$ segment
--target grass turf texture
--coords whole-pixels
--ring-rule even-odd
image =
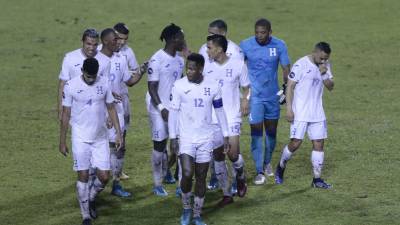
[[[0,50],[1,71],[0,94],[1,155],[0,160],[1,181],[0,188],[0,224],[53,224],[62,225],[79,224],[81,220],[75,189],[76,174],[72,170],[72,160],[58,153],[58,123],[56,119],[56,94],[59,71],[64,54],[81,46],[81,31],[90,26],[100,30],[123,20],[131,29],[130,44],[141,63],[164,45],[158,39],[161,29],[171,21],[184,28],[188,44],[194,52],[204,43],[208,22],[221,16],[228,24],[228,37],[237,43],[253,34],[254,20],[262,15],[272,21],[274,35],[286,41],[292,62],[309,53],[316,42],[323,40],[330,43],[333,51],[331,58],[336,86],[332,93],[325,92],[325,109],[328,118],[329,138],[326,144],[326,160],[323,177],[335,187],[330,191],[311,189],[310,143],[306,142],[288,165],[284,185],[276,186],[269,181],[266,186],[254,186],[252,182],[255,175],[249,147],[249,128],[246,120],[241,141],[241,148],[246,161],[249,189],[247,197],[223,209],[216,209],[215,205],[221,196],[221,192],[207,192],[203,219],[210,224],[398,224],[400,217],[400,186],[398,180],[400,157],[396,145],[400,124],[395,115],[400,110],[398,84],[399,29],[397,14],[400,2],[392,0],[316,1],[225,1],[76,1],[10,1],[0,0],[2,11],[0,18],[1,45]],[[99,197],[99,217],[94,224],[178,224],[182,204],[174,195],[174,185],[166,186],[171,196],[159,199],[151,193],[152,183],[150,160],[152,146],[150,138],[144,100],[147,85],[145,77],[140,84],[130,89],[134,118],[127,138],[128,150],[124,169],[132,178],[123,185],[135,194],[131,200],[124,200],[111,196],[109,185]],[[288,123],[283,119],[279,123],[277,148],[273,160],[275,167],[281,149],[288,139]],[[283,106],[282,117],[286,113]]]

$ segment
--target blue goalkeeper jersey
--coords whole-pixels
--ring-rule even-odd
[[[240,48],[242,49],[248,68],[248,73],[251,83],[251,97],[266,100],[278,99],[276,94],[279,90],[278,77],[278,65],[286,66],[290,64],[290,60],[287,51],[286,45],[284,41],[272,36],[268,44],[263,46],[260,45],[256,40],[255,35],[249,38],[244,40],[240,43]]]

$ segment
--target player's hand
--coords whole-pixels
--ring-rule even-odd
[[[117,133],[115,143],[116,151],[119,151],[124,144],[122,136],[118,131]]]
[[[114,92],[112,92],[113,97],[115,98],[116,102],[117,103],[122,101],[122,96]]]
[[[145,74],[148,68],[149,62],[147,61],[145,62],[141,65],[140,64],[139,72],[141,76],[142,74],[143,76],[144,72]]]
[[[163,110],[162,108],[161,115],[162,117],[165,122],[168,122],[169,111],[168,110],[164,108]]]
[[[65,143],[60,143],[59,145],[59,149],[60,153],[66,157],[67,156],[69,152],[68,148]]]
[[[170,145],[171,153],[175,155],[177,155],[179,151],[179,143],[177,138],[173,138],[175,139],[170,139]]]
[[[287,109],[286,114],[286,118],[288,122],[293,122],[294,118],[294,114],[293,110],[289,109]]]
[[[230,151],[231,147],[229,141],[229,137],[224,137],[224,154],[226,154]]]
[[[248,100],[245,98],[244,97],[241,101],[241,106],[240,111],[242,115],[243,116],[247,116],[249,113],[249,100]]]
[[[325,73],[329,70],[328,69],[325,63],[322,63],[318,65],[319,70],[321,74],[322,75],[327,74]]]
[[[114,126],[113,125],[112,121],[110,117],[107,117],[106,122],[106,126],[109,130],[110,129]]]

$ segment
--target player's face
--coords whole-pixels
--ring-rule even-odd
[[[97,52],[98,40],[97,38],[86,37],[83,43],[82,49],[86,57],[90,58],[95,56]]]
[[[97,74],[91,75],[84,71],[83,70],[83,74],[84,82],[89,85],[93,85],[95,83],[97,76]]]
[[[186,66],[186,73],[187,77],[190,82],[194,82],[199,81],[202,75],[203,67],[198,66],[195,61],[187,61]]]
[[[315,51],[314,49],[313,56],[314,61],[317,65],[321,64],[325,64],[328,60],[330,55],[321,50],[317,49]]]
[[[225,36],[226,34],[226,32],[216,27],[209,27],[208,30],[208,34],[209,36],[214,35],[216,34]]]
[[[114,52],[118,51],[119,50],[118,39],[117,35],[114,33],[110,33],[106,38],[106,43],[105,43],[108,49],[109,49]]]
[[[272,32],[265,27],[263,26],[256,26],[255,29],[255,35],[256,39],[259,44],[263,45],[267,44],[270,38],[270,36]]]
[[[222,49],[222,48],[215,45],[212,41],[208,41],[207,44],[207,53],[210,58],[214,60],[215,60],[220,53]]]
[[[186,44],[186,42],[184,38],[184,34],[183,33],[179,33],[177,34],[176,35],[174,41],[175,42],[176,50],[178,51],[182,51],[184,48]]]
[[[117,39],[118,37],[117,43],[118,45],[118,49],[120,49],[126,44],[129,37],[129,36],[125,34],[117,33]]]

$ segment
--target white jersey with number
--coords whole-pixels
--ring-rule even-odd
[[[295,85],[292,107],[294,114],[294,120],[298,121],[309,122],[318,122],[326,120],[326,119],[323,107],[322,98],[324,87],[323,81],[319,69],[316,64],[313,63],[307,55],[301,58],[294,64],[288,77],[291,80],[296,82],[296,87]],[[328,64],[328,69],[327,74],[330,79],[334,78],[333,77],[331,71],[330,65]]]
[[[250,85],[250,81],[248,77],[248,72],[247,67],[244,60],[233,58],[228,58],[228,60],[222,65],[216,62],[211,63],[206,65],[203,72],[204,76],[210,77],[212,79],[221,86],[222,92],[222,97],[224,104],[224,109],[227,116],[227,120],[229,124],[241,122],[240,101],[240,87],[247,87]],[[215,115],[213,115],[213,122],[218,123]]]
[[[228,40],[227,50],[226,51],[226,55],[234,59],[244,60],[244,56],[240,48],[237,44],[230,40]],[[199,51],[199,55],[200,54],[204,57],[205,61],[205,66],[208,66],[206,65],[213,62],[213,60],[208,56],[207,51],[207,43],[206,43],[202,45]]]
[[[71,107],[71,115],[70,124],[72,128],[72,137],[77,138],[85,142],[93,142],[107,138],[106,117],[106,103],[111,103],[114,101],[108,81],[102,77],[98,77],[96,81],[93,85],[87,85],[83,80],[83,76],[78,76],[68,81],[67,81],[64,88],[62,105],[67,107]]]
[[[183,70],[184,66],[184,58],[177,54],[176,53],[175,57],[171,56],[162,49],[160,49],[152,56],[149,62],[148,71],[148,81],[158,81],[158,94],[163,105],[168,109],[169,105],[171,90],[174,82],[182,77]],[[147,92],[146,100],[148,107],[151,102],[151,96]]]
[[[199,84],[193,83],[188,80],[186,76],[180,80],[176,81],[172,89],[170,106],[172,109],[179,110],[179,118],[178,122],[179,126],[178,130],[179,130],[180,139],[186,142],[195,143],[201,143],[211,141],[213,134],[212,119],[213,101],[217,100],[221,100],[221,91],[219,85],[214,80],[207,77],[204,77],[203,81]]]
[[[83,52],[81,48],[67,53],[64,58],[63,60],[62,67],[59,77],[60,80],[66,81],[70,80],[75,77],[82,75],[82,71],[81,70],[83,66],[83,61],[87,58],[86,56]],[[99,52],[98,52],[95,57],[98,60],[99,64],[99,69],[98,76],[103,76],[107,77],[109,69],[109,64],[106,63],[108,62],[103,61],[101,55],[99,58]]]

